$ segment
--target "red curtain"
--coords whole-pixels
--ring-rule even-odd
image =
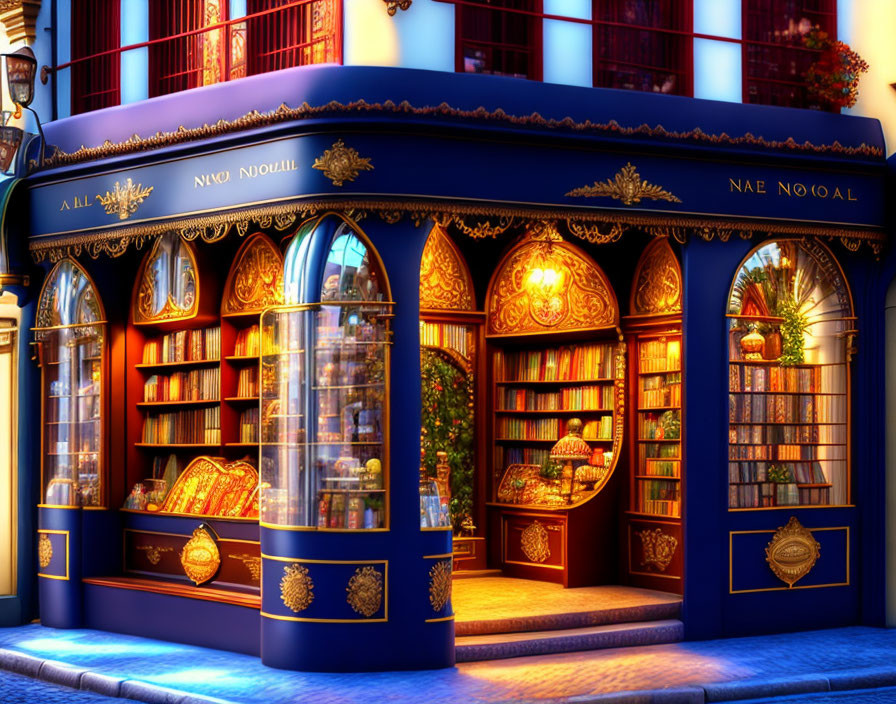
[[[502,11],[502,8],[527,11],[538,14],[542,12],[542,0],[476,0],[482,7],[456,5],[456,21],[458,45],[456,71],[495,74],[540,80],[542,75],[541,34],[541,17],[513,12]]]
[[[259,74],[291,67],[326,62],[338,62],[340,58],[340,34],[341,21],[339,0],[314,0],[306,3],[264,15],[247,21],[247,74]],[[295,0],[247,0],[247,11],[249,15],[267,10],[272,10],[295,2]]]
[[[91,57],[100,52],[120,48],[120,0],[71,0],[71,60]],[[115,53],[78,62],[71,66],[71,114],[77,114],[120,104],[120,55]]]
[[[200,86],[202,78],[201,34],[194,34],[189,36],[149,45],[149,96],[154,97]],[[149,39],[154,40],[169,37],[185,32],[198,29],[202,26],[203,0],[180,0],[173,2],[159,0],[150,3]]]

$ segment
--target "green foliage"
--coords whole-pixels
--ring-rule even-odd
[[[680,413],[675,410],[668,410],[661,415],[660,420],[661,427],[663,428],[663,438],[672,440],[680,438],[681,426]]]
[[[786,299],[779,305],[779,313],[783,319],[780,327],[782,343],[782,353],[778,361],[782,366],[794,366],[805,362],[804,335],[808,328],[808,322],[806,316],[800,312],[799,304],[794,299]]]
[[[553,480],[560,479],[562,472],[562,465],[555,460],[547,459],[543,464],[540,471],[540,476],[545,479]]]
[[[777,483],[793,483],[793,476],[790,468],[785,465],[772,465],[768,470],[767,475],[769,481]]]
[[[449,504],[449,511],[454,531],[458,532],[465,516],[472,516],[474,475],[474,437],[473,377],[434,350],[426,348],[421,353],[422,426],[421,431],[421,464],[429,477],[436,477],[437,452],[445,451],[451,471],[451,500]]]

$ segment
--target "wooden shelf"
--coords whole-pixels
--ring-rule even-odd
[[[640,438],[636,440],[639,443],[680,443],[682,439],[665,439],[667,438],[659,439],[644,439]],[[668,459],[666,458],[648,458],[651,459]]]
[[[142,363],[134,365],[134,368],[144,370],[171,369],[181,367],[208,366],[220,364],[220,359],[212,359],[208,360],[192,360],[172,362],[161,362],[153,364]]]
[[[210,448],[221,447],[221,443],[208,444],[210,443],[170,443],[166,444],[146,443],[134,443],[134,447],[147,448],[158,448],[162,449],[167,448]]]
[[[135,405],[139,408],[156,407],[198,406],[203,405],[215,405],[221,402],[217,399],[211,400],[200,400],[178,401],[166,401],[144,402],[139,402]]]
[[[610,414],[615,411],[612,409],[579,409],[545,410],[513,410],[497,409],[493,412],[497,414],[526,414],[541,415],[564,414],[578,414],[582,415],[605,414]]]
[[[681,373],[681,368],[661,370],[653,371],[638,371],[638,376],[647,376],[664,374]]]
[[[778,425],[789,426],[847,426],[845,422],[834,423],[830,422],[793,422],[777,421],[771,422],[729,421],[729,426],[748,426],[752,425],[769,426],[774,426]],[[791,444],[785,442],[772,444]],[[761,444],[770,444],[768,443],[758,443]]]
[[[499,386],[516,385],[531,385],[535,384],[571,386],[586,384],[615,382],[617,379],[609,378],[597,378],[595,379],[569,380],[553,380],[513,381],[494,381],[495,385]]]
[[[634,479],[645,480],[656,480],[654,479],[662,480],[679,481],[682,479],[677,476],[667,476],[645,475],[634,475]]]
[[[258,396],[242,397],[236,396],[238,397],[226,397],[224,400],[231,403],[259,403],[260,397]]]
[[[127,577],[109,577],[107,578],[85,578],[81,580],[86,584],[103,587],[147,592],[177,596],[206,601],[225,603],[256,609],[260,609],[261,601],[260,594],[248,592],[222,589],[208,586],[197,587],[188,583]]]
[[[811,396],[846,396],[846,393],[838,392],[797,391],[781,391],[777,390],[773,391],[743,391],[729,390],[729,394],[735,394],[744,395],[749,394],[754,395],[758,394],[769,395],[788,395]]]
[[[229,356],[224,356],[225,361],[229,362],[233,364],[247,364],[253,362],[257,363],[260,359],[261,355],[233,355]]]
[[[652,412],[657,411],[676,410],[680,410],[682,406],[659,406],[639,407],[637,412]]]
[[[559,439],[525,439],[503,438],[495,438],[494,442],[509,443],[549,443],[553,444],[557,443]],[[588,443],[592,442],[609,443],[613,442],[613,438],[582,438]]]
[[[227,442],[222,446],[229,447],[235,447],[233,448],[242,447],[259,447],[260,443],[258,442],[251,443],[235,442]]]
[[[780,365],[776,360],[729,360],[729,364],[749,365],[758,366],[768,366],[783,369],[787,369],[791,368],[798,369],[810,369],[831,366],[847,366],[847,362],[819,363],[807,363],[784,366]]]

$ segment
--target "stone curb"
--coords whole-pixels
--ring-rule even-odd
[[[234,704],[230,701],[169,688],[137,680],[117,678],[62,662],[40,658],[6,649],[0,649],[0,669],[26,676],[53,684],[93,692],[110,697],[130,699],[151,704]]]

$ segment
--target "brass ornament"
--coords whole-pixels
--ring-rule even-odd
[[[372,566],[364,566],[356,569],[347,586],[347,602],[355,612],[369,618],[380,610],[383,598],[383,574]]]
[[[39,566],[43,569],[49,566],[53,556],[53,548],[52,543],[47,534],[41,532],[38,542],[38,550]]]
[[[456,216],[450,219],[458,229],[468,236],[474,239],[495,238],[514,226],[517,220],[514,216],[502,216],[497,219],[497,224],[492,223],[489,219],[481,220],[476,220],[472,226],[467,223],[467,217]]]
[[[820,555],[820,546],[810,531],[803,526],[795,516],[791,516],[787,525],[779,528],[766,548],[766,560],[774,574],[790,588],[798,581],[811,571]]]
[[[614,177],[603,182],[596,182],[591,186],[586,186],[569,191],[565,195],[569,197],[609,197],[620,201],[625,205],[635,205],[646,199],[680,203],[680,199],[671,193],[654,184],[642,179],[633,165],[629,161]]]
[[[399,8],[403,11],[405,11],[411,7],[413,0],[383,0],[387,7],[387,12],[390,16],[394,16]]]
[[[536,520],[524,529],[520,536],[520,540],[521,550],[530,561],[536,563],[542,563],[550,557],[551,553],[549,546],[549,538],[547,530],[540,522]]]
[[[120,220],[125,220],[135,213],[140,205],[151,193],[154,187],[143,188],[142,184],[134,185],[131,178],[127,178],[123,188],[117,180],[113,191],[107,191],[104,197],[97,194],[96,198],[103,206],[107,214],[117,213]]]
[[[244,243],[237,255],[235,264],[226,282],[222,308],[222,313],[227,314],[254,312],[261,312],[264,308],[283,304],[283,260],[279,250],[267,236],[256,234]]]
[[[571,234],[593,244],[607,244],[618,241],[626,231],[625,227],[618,223],[612,223],[608,231],[601,232],[601,224],[593,224],[581,223],[575,220],[567,220],[567,226]]]
[[[284,575],[280,581],[281,598],[285,605],[296,614],[308,608],[314,599],[313,590],[314,586],[307,567],[297,563],[284,567]]]
[[[661,572],[665,572],[673,558],[679,541],[674,537],[663,532],[660,528],[651,530],[647,529],[634,533],[641,539],[643,551],[641,566]]]
[[[142,545],[135,548],[139,551],[144,551],[146,554],[147,560],[154,566],[158,565],[161,560],[162,553],[173,552],[173,547],[166,547],[150,545]]]
[[[429,586],[429,598],[431,606],[436,613],[441,612],[447,604],[451,595],[451,582],[452,564],[450,559],[437,561],[430,569],[429,574],[430,581]]]
[[[180,554],[180,561],[185,573],[189,579],[199,586],[212,580],[220,567],[221,561],[220,554],[215,540],[207,527],[203,524],[194,529],[192,536],[184,546]]]
[[[682,276],[678,261],[667,240],[657,239],[650,243],[643,253],[637,267],[630,308],[633,314],[645,315],[677,313],[681,313],[682,287]]]
[[[428,238],[422,256],[420,271],[420,308],[426,310],[458,310],[467,311],[475,309],[472,278],[460,251],[440,226],[434,226]]]
[[[362,170],[367,171],[373,169],[370,158],[362,158],[355,149],[348,147],[339,139],[319,157],[314,161],[312,168],[322,171],[325,176],[332,181],[334,186],[342,186],[345,181],[354,181]]]
[[[227,555],[228,558],[242,561],[249,572],[252,581],[259,581],[261,574],[261,556],[245,554]]]

